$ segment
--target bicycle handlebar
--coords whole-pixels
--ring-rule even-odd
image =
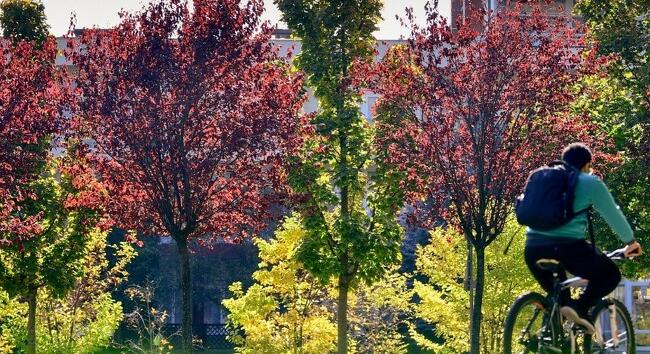
[[[607,257],[613,260],[631,259],[635,257],[635,255],[631,255],[630,257],[626,257],[625,255],[625,251],[627,247],[625,247],[609,252],[605,251],[604,253],[608,256]]]
[[[624,247],[610,252],[608,251],[602,251],[609,259],[613,260],[617,260],[630,259],[634,258],[638,254],[630,255],[630,257],[625,257],[625,251],[627,247]],[[560,284],[564,287],[581,287],[587,285],[587,280],[576,276],[576,277],[571,278],[564,281]]]

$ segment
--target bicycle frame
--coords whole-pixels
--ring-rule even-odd
[[[573,277],[561,282],[558,274],[554,274],[554,282],[553,291],[548,294],[548,298],[549,313],[544,315],[542,324],[540,341],[538,344],[542,350],[558,353],[563,353],[563,349],[566,349],[567,340],[570,341],[571,349],[571,353],[575,352],[576,340],[578,336],[584,334],[583,329],[573,326],[567,329],[563,323],[563,319],[559,309],[560,298],[563,291],[571,288],[584,287],[588,284],[588,280],[578,277]],[[611,330],[614,333],[619,332],[615,307],[610,310],[611,316],[610,320]],[[608,257],[613,260],[624,259],[623,252],[623,248],[607,254]],[[536,314],[526,326],[525,332],[529,331],[537,316]],[[618,336],[614,336],[612,345],[618,346]]]
[[[542,328],[543,339],[541,344],[545,346],[542,349],[553,352],[562,353],[568,339],[571,341],[571,346],[574,347],[575,343],[575,332],[572,332],[572,336],[567,336],[567,330],[575,331],[575,329],[564,328],[562,318],[559,309],[560,298],[563,290],[567,289],[567,288],[577,281],[573,278],[565,281],[561,281],[556,277],[554,284],[554,289],[548,298],[550,301],[550,309],[548,317],[544,320]]]

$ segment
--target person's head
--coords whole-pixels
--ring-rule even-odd
[[[583,143],[572,143],[566,147],[563,151],[562,156],[562,160],[571,165],[577,169],[587,173],[591,169],[592,153],[590,149]]]

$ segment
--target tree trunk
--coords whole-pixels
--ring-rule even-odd
[[[473,285],[473,245],[467,240],[467,252],[466,265],[465,274],[464,289],[471,292]]]
[[[476,264],[475,283],[471,313],[471,319],[470,354],[480,354],[480,329],[482,318],[482,303],[484,290],[485,266],[485,246],[480,245],[475,248]]]
[[[347,329],[348,325],[347,320],[348,298],[349,285],[349,281],[345,275],[339,275],[338,298],[337,326],[338,336],[338,354],[347,354],[347,349],[348,345],[347,336],[348,332]]]
[[[180,283],[181,299],[182,321],[182,335],[183,349],[185,353],[192,353],[192,308],[191,293],[192,291],[191,284],[189,254],[187,239],[179,237],[176,241],[179,253],[180,269]]]
[[[465,290],[469,292],[469,305],[470,317],[472,313],[474,306],[474,293],[475,285],[474,272],[474,255],[473,246],[468,240],[467,245],[466,273],[465,276]],[[468,328],[469,333],[472,333],[472,324],[470,320]]]
[[[28,308],[27,341],[27,354],[36,354],[36,316],[37,294],[37,288],[33,288],[29,290],[28,299]]]

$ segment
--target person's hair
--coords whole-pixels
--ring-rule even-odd
[[[563,151],[562,156],[562,160],[579,170],[585,166],[592,161],[592,153],[590,149],[583,143],[572,143],[566,147]]]

